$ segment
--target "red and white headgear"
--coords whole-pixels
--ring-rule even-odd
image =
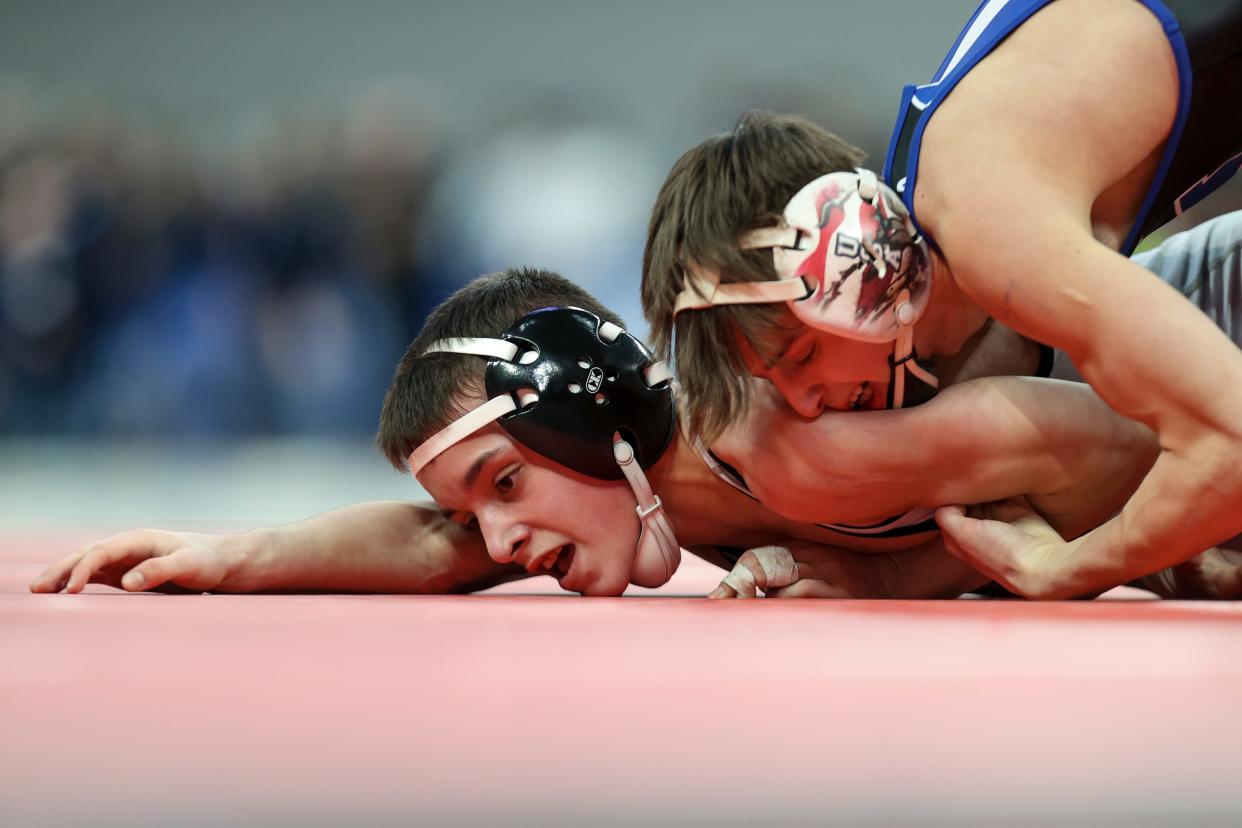
[[[894,407],[901,407],[907,370],[935,388],[938,381],[914,361],[913,326],[925,312],[930,295],[929,251],[899,196],[868,170],[860,168],[853,172],[838,172],[821,176],[803,187],[787,204],[780,224],[744,233],[738,244],[744,249],[771,249],[777,280],[720,284],[719,275],[691,263],[685,284],[676,301],[674,313],[717,305],[786,302],[796,317],[809,326],[847,338],[871,342],[894,342]]]

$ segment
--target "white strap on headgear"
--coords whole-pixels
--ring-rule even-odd
[[[800,245],[801,238],[806,238],[806,234],[800,234],[798,230],[782,224],[767,227],[754,229],[744,234],[741,238],[739,246],[743,249],[749,250],[760,249],[769,249],[779,247],[790,249],[803,249]]]
[[[637,501],[636,511],[640,520],[640,532],[635,559],[634,582],[640,586],[660,586],[669,579],[680,563],[681,551],[670,522],[664,511],[661,499],[653,493],[649,483],[639,464],[635,462],[633,448],[618,435],[614,435],[613,451],[614,456]]]
[[[720,284],[718,272],[691,265],[688,270],[684,286],[677,296],[674,308],[674,316],[681,311],[705,308],[718,305],[741,304],[761,304],[788,301],[805,297],[808,293],[808,288],[801,277],[779,280]]]
[[[682,291],[678,294],[674,308],[674,316],[684,310],[700,309],[718,305],[737,304],[762,304],[795,300],[805,298],[811,290],[801,277],[778,280],[721,284],[719,274],[690,263]],[[794,228],[781,224],[747,231],[739,241],[740,248],[747,250],[776,248],[801,249],[800,244],[804,235]]]
[[[671,380],[675,377],[664,361],[652,361],[643,371],[644,382],[650,389],[662,382]]]
[[[445,450],[488,424],[517,409],[518,405],[512,394],[504,394],[493,398],[449,424],[419,446],[406,461],[412,474],[415,478],[427,464]],[[496,338],[462,337],[436,340],[425,349],[422,355],[437,353],[457,353],[513,361],[518,351],[516,343]],[[538,395],[530,390],[519,391],[522,408],[538,400]],[[530,351],[523,355],[523,363],[537,359],[537,351]]]
[[[501,359],[512,363],[519,352],[518,346],[511,341],[493,338],[471,337],[460,338],[448,338],[434,341],[423,351],[423,355],[435,353],[454,353]],[[521,357],[516,361],[520,364],[529,364],[538,358],[538,350],[529,350],[522,353]]]
[[[409,457],[408,464],[411,474],[416,477],[425,466],[444,451],[490,423],[511,412],[517,410],[517,405],[511,394],[503,394],[489,400],[448,425],[420,445]]]
[[[898,326],[898,333],[894,343],[894,362],[897,367],[894,378],[893,408],[901,408],[904,401],[905,379],[907,373],[913,374],[932,388],[938,388],[938,379],[920,366],[914,358],[913,337],[913,327],[915,312],[908,290],[903,290],[896,299],[893,310]],[[874,204],[879,190],[878,180],[874,171],[859,167],[855,171],[859,177],[858,188],[859,195],[869,203]],[[881,279],[887,276],[888,265],[884,257],[869,249]]]
[[[895,368],[893,382],[893,408],[903,407],[906,373],[913,374],[932,388],[939,388],[938,379],[920,366],[914,358],[913,337],[913,325],[910,319],[913,315],[913,308],[911,304],[908,291],[901,291],[895,303],[895,313],[899,325],[897,338],[894,343],[894,352],[893,356]]]

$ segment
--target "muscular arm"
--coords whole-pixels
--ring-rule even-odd
[[[963,291],[999,320],[1026,335],[1066,351],[1101,397],[1118,412],[1149,425],[1159,435],[1160,455],[1122,512],[1016,582],[1025,594],[1054,597],[1098,588],[1176,564],[1242,529],[1242,422],[1242,353],[1195,308],[1152,275],[1096,240],[1092,225],[1097,213],[1154,164],[1172,120],[1175,89],[1170,57],[1154,20],[1137,4],[1119,4],[1114,18],[1071,27],[1067,18],[1080,3],[1031,21],[1033,36],[1002,47],[961,84],[927,129],[917,203]],[[1125,27],[1125,37],[1097,40],[1096,25]],[[1042,29],[1061,45],[1036,61]],[[1128,44],[1126,49],[1099,48],[1108,42]]]
[[[489,558],[481,535],[445,518],[431,505],[400,502],[374,502],[345,507],[296,523],[254,532],[257,542],[252,559],[261,589],[307,589],[397,593],[443,593],[476,591],[527,575],[519,566],[497,564]]]
[[[488,557],[481,536],[445,518],[431,506],[393,502],[350,505],[300,522],[233,535],[212,535],[154,530],[133,530],[86,547],[53,564],[30,585],[34,592],[78,592],[90,581],[138,591],[171,584],[198,591],[233,592],[287,591],[331,591],[397,593],[439,593],[472,591],[526,576],[521,567],[497,564]]]
[[[1073,537],[1105,520],[1123,504],[1152,461],[1156,448],[1151,431],[1110,411],[1085,385],[1036,378],[1003,377],[981,379],[950,387],[924,406],[907,410],[864,412],[827,412],[814,420],[804,420],[769,394],[759,398],[747,423],[729,431],[715,447],[724,459],[740,469],[757,497],[772,509],[790,519],[812,523],[866,523],[915,508],[990,501],[1025,494],[1062,534]]]

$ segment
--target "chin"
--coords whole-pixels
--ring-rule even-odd
[[[616,597],[622,595],[629,585],[628,579],[608,576],[598,578],[576,590],[582,595],[590,597]]]

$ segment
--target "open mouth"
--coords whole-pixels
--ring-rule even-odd
[[[569,544],[552,551],[539,560],[532,571],[537,572],[542,571],[560,580],[567,574],[572,564],[575,550],[573,545]]]
[[[848,402],[848,408],[852,410],[866,406],[872,400],[873,392],[869,381],[863,381],[852,393]]]

